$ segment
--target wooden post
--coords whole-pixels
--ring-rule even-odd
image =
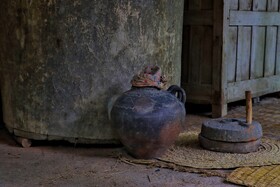
[[[252,98],[251,91],[247,91],[245,92],[246,100],[246,123],[251,124],[252,122]]]

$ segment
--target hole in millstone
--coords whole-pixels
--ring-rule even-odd
[[[241,121],[237,119],[231,118],[224,118],[226,119],[222,119],[218,122],[225,124],[230,124],[234,123],[239,124]]]

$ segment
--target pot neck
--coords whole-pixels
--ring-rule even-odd
[[[133,86],[132,85],[131,90],[144,89],[158,90],[162,90],[159,88],[154,86],[150,86],[138,87]]]

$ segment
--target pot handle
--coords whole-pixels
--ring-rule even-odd
[[[187,102],[186,101],[186,94],[184,89],[176,85],[171,85],[167,90],[167,91],[176,96],[177,93],[177,97],[179,100],[180,101],[183,103]]]

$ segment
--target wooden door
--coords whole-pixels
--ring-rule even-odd
[[[280,0],[185,0],[184,28],[183,32],[182,77],[182,87],[186,89],[188,102],[197,103],[207,103],[212,104],[212,117],[219,117],[225,115],[227,111],[227,103],[239,100],[244,99],[246,90],[251,90],[254,96],[259,96],[270,93],[280,91],[280,13],[279,9],[280,5]]]
[[[212,77],[213,55],[213,0],[185,0],[184,13],[183,41],[182,56],[182,87],[186,89],[187,93],[187,99],[189,102],[200,103],[211,103],[212,93]]]
[[[224,40],[223,51],[223,71],[225,71],[222,83],[225,88],[225,96],[227,103],[230,102],[244,99],[244,92],[247,90],[251,90],[254,96],[260,96],[269,93],[280,91],[280,13],[279,8],[280,4],[279,0],[224,0],[224,21],[223,36]]]
[[[212,104],[212,114],[215,118],[225,114],[226,108],[224,102],[221,86],[222,43],[223,35],[222,36],[223,22],[223,0],[185,0],[184,18],[183,39],[182,62],[182,87],[187,91],[187,101],[189,102],[201,104]]]

